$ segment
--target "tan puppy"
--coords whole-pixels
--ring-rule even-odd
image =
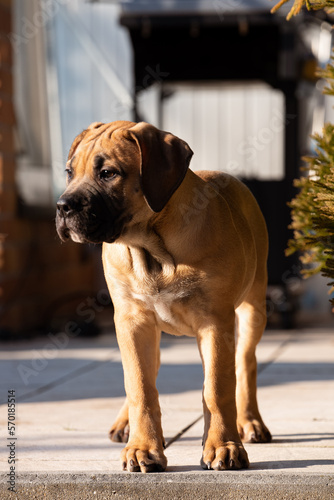
[[[103,259],[104,271],[115,309],[115,324],[124,370],[127,399],[111,431],[113,441],[129,441],[122,453],[121,460],[123,470],[148,472],[166,470],[167,461],[163,451],[164,445],[156,380],[159,367],[159,350],[160,332],[196,337],[203,363],[205,380],[203,389],[204,429],[202,467],[206,469],[240,469],[248,466],[248,458],[241,442],[267,442],[272,438],[259,413],[256,397],[256,364],[255,349],[266,323],[267,235],[264,219],[253,196],[241,182],[226,174],[206,171],[193,173],[188,167],[193,152],[185,142],[146,123],[114,122],[109,124],[94,123],[74,140],[67,165],[68,186],[57,205],[57,230],[62,240],[72,239],[77,242],[103,242]],[[236,317],[239,331],[237,349],[234,340]]]

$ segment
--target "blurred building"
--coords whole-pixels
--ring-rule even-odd
[[[55,312],[73,310],[77,303],[96,292],[96,283],[94,277],[94,263],[89,249],[75,244],[61,245],[57,236],[54,223],[55,213],[52,177],[52,160],[54,140],[50,124],[56,117],[49,106],[46,69],[47,59],[44,24],[39,2],[12,2],[8,0],[0,0],[0,326],[1,338],[9,339],[13,334],[26,336],[49,327]]]
[[[0,327],[3,336],[49,329],[58,317],[70,317],[91,329],[89,306],[103,312],[108,301],[96,299],[105,293],[99,248],[59,242],[54,225],[55,201],[64,189],[66,156],[73,138],[94,120],[106,122],[120,119],[148,121],[185,139],[195,152],[190,168],[224,170],[245,180],[256,195],[267,219],[271,242],[269,265],[270,285],[282,288],[269,302],[282,312],[292,306],[289,294],[299,281],[298,263],[283,256],[288,237],[289,210],[285,203],[293,196],[292,180],[299,174],[300,155],[310,151],[312,144],[307,138],[309,133],[322,127],[326,106],[320,88],[316,88],[315,66],[327,64],[332,46],[331,28],[323,14],[301,16],[287,24],[283,11],[273,17],[269,12],[272,5],[268,0],[237,1],[165,0],[92,1],[80,0],[0,0],[0,289],[1,311]]]

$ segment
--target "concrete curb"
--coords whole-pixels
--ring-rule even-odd
[[[137,499],[195,500],[223,498],[230,500],[278,500],[283,499],[306,500],[325,500],[334,498],[334,475],[295,475],[278,473],[274,474],[252,474],[252,472],[230,472],[207,472],[202,475],[194,473],[165,473],[144,475],[139,473],[101,474],[92,473],[84,474],[63,473],[51,474],[44,473],[38,474],[20,474],[17,484],[16,493],[7,491],[7,486],[3,477],[0,484],[0,496],[2,500],[17,500],[64,499],[78,500],[93,499],[106,500],[119,498],[132,500]]]

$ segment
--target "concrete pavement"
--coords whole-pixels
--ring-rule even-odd
[[[94,499],[125,498],[212,499],[216,498],[241,499],[320,499],[334,498],[334,336],[331,330],[268,331],[258,347],[259,377],[259,403],[263,417],[273,436],[273,443],[245,445],[252,465],[248,471],[203,471],[199,465],[203,424],[201,394],[203,375],[196,343],[193,339],[162,336],[162,364],[158,379],[165,439],[174,442],[167,447],[168,468],[166,473],[144,475],[120,472],[119,455],[123,445],[110,442],[106,436],[124,398],[123,377],[120,356],[114,335],[106,335],[93,339],[70,339],[64,335],[52,336],[27,343],[3,344],[0,356],[0,387],[1,391],[0,426],[1,443],[0,456],[0,498]],[[12,478],[15,492],[7,491]],[[8,412],[7,398],[12,398]]]

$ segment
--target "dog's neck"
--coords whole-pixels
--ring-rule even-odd
[[[131,234],[127,235],[123,240],[122,243],[126,245],[128,249],[130,257],[132,261],[132,265],[137,275],[142,277],[143,280],[148,273],[158,273],[162,272],[165,275],[173,275],[176,268],[175,262],[171,252],[166,247],[162,238],[151,223],[148,225],[143,225],[139,224],[131,228]]]
[[[160,214],[155,215],[152,226],[159,236],[161,241],[176,263],[183,262],[185,257],[183,252],[184,240],[197,246],[203,243],[198,237],[206,223],[206,208],[210,201],[204,194],[204,188],[206,184],[201,178],[189,169],[184,180]]]
[[[196,204],[196,197],[200,191],[202,180],[195,174],[189,170],[183,182],[174,194],[171,199],[160,213],[152,214],[151,218],[145,223],[138,222],[127,229],[120,239],[119,242],[127,246],[132,260],[132,264],[137,273],[144,279],[148,272],[152,273],[152,269],[157,272],[162,272],[162,274],[171,276],[175,273],[178,263],[182,262],[182,256],[180,252],[183,246],[181,241],[185,238],[188,238],[188,233],[194,234],[193,227],[191,232],[191,225],[196,221],[196,227],[200,227],[201,223],[201,213]],[[166,224],[166,220],[173,221]]]

